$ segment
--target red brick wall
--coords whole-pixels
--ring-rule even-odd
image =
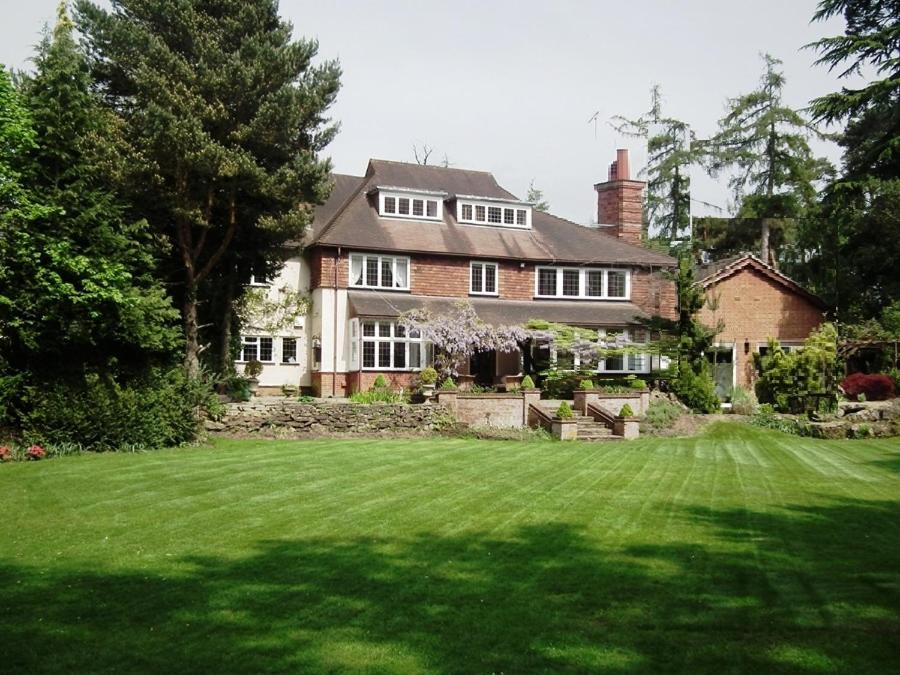
[[[677,319],[677,294],[675,281],[667,278],[663,271],[657,270],[652,272],[646,269],[636,269],[632,272],[631,281],[631,301],[651,316],[661,316],[668,319]]]
[[[596,186],[598,199],[598,222],[607,225],[617,225],[616,231],[618,236],[625,241],[635,244],[641,244],[642,218],[643,214],[642,195],[644,183],[636,181],[613,181]]]
[[[411,262],[412,271],[411,284],[411,293],[418,295],[460,297],[469,297],[470,283],[470,259],[445,256],[413,256]],[[518,263],[498,262],[499,297],[507,299],[532,299],[534,295],[534,265],[527,262],[525,268],[521,268]]]
[[[344,397],[350,394],[352,391],[349,384],[350,374],[346,373],[318,372],[312,372],[312,388],[316,396],[325,397]]]
[[[804,297],[776,283],[756,270],[745,269],[720,282],[707,291],[707,296],[718,298],[718,308],[715,312],[708,307],[704,307],[699,314],[699,319],[711,328],[721,321],[725,329],[715,338],[720,342],[734,342],[736,346],[736,358],[737,384],[749,387],[752,383],[752,355],[757,349],[757,345],[772,337],[779,341],[803,341],[824,319],[822,310]],[[749,353],[745,353],[745,341],[749,341]]]
[[[322,287],[333,288],[335,267],[337,266],[337,284],[339,288],[346,288],[348,284],[348,264],[346,254],[342,252],[341,258],[337,257],[337,249],[325,248],[315,248],[310,257],[310,288],[313,289]]]

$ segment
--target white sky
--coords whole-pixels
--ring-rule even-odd
[[[433,146],[432,164],[447,156],[454,167],[493,171],[500,184],[523,198],[533,178],[556,214],[584,224],[596,216],[593,184],[604,179],[617,147],[630,147],[633,174],[643,165],[645,154],[641,140],[621,137],[606,123],[615,113],[635,117],[648,108],[650,85],[660,83],[665,99],[665,114],[689,121],[701,137],[713,132],[727,97],[745,93],[756,85],[763,67],[758,53],[766,50],[784,61],[787,103],[801,107],[814,97],[838,89],[839,81],[823,67],[813,67],[814,53],[799,49],[807,42],[842,31],[842,20],[809,25],[816,0],[633,0],[627,3],[599,0],[538,2],[469,0],[402,2],[281,0],[281,14],[293,22],[296,36],[318,37],[322,58],[339,58],[345,75],[333,116],[341,122],[341,131],[328,151],[338,172],[361,175],[369,157],[413,162],[413,144]],[[0,29],[0,61],[13,68],[25,68],[43,24],[53,20],[57,0],[3,1]],[[694,175],[693,198],[726,207],[729,200],[725,182]],[[836,162],[840,154],[835,146],[818,144],[816,149]],[[601,121],[597,125],[587,122],[596,111]],[[710,212],[695,204],[695,215]]]

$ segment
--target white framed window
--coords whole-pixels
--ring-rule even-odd
[[[361,370],[418,370],[430,364],[433,360],[432,346],[416,332],[407,333],[405,327],[395,322],[387,321],[362,320],[361,325],[361,337],[354,336],[356,329],[351,319],[351,339],[353,343],[361,342]],[[359,363],[351,345],[351,366]]]
[[[597,366],[597,371],[612,374],[649,373],[651,369],[651,353],[628,353],[608,357],[600,360]],[[600,338],[605,338],[608,344],[613,343],[619,335],[625,345],[648,344],[650,339],[649,332],[642,328],[633,328],[613,329],[601,329],[597,332]]]
[[[281,364],[293,365],[298,363],[297,356],[297,339],[285,337],[281,339]]]
[[[499,226],[514,228],[531,228],[531,209],[530,205],[515,203],[500,203],[487,201],[482,203],[470,201],[458,196],[457,201],[457,219],[459,223]]]
[[[625,269],[574,268],[556,267],[538,267],[535,279],[535,297],[542,297],[592,299],[621,300],[630,300],[631,284],[630,270]]]
[[[802,350],[804,346],[803,342],[795,341],[790,342],[776,342],[783,352],[788,353]],[[761,342],[757,344],[757,352],[762,356],[766,356],[769,350],[768,342]]]
[[[254,360],[257,360],[263,363],[274,363],[274,342],[272,337],[258,336],[242,336],[241,341],[241,350],[238,361],[244,363]]]
[[[498,295],[498,265],[494,263],[478,262],[474,261],[470,263],[470,293],[481,295]]]
[[[349,256],[349,286],[354,287],[390,289],[395,290],[410,290],[410,258],[402,256],[391,256],[372,254],[362,254],[354,253]]]
[[[265,274],[266,273],[250,273],[249,279],[247,283],[249,286],[262,287],[266,287],[270,285],[270,282]]]
[[[443,199],[437,195],[419,194],[412,192],[388,192],[379,190],[379,215],[386,217],[399,218],[407,218],[419,220],[443,220]]]

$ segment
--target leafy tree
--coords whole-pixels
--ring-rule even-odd
[[[550,209],[549,203],[545,200],[543,191],[535,187],[533,179],[529,185],[529,186],[525,201],[533,204],[533,209],[537,211],[547,213]]]
[[[802,235],[801,242],[809,254],[805,272],[815,289],[836,308],[836,316],[843,322],[877,317],[883,307],[900,297],[900,284],[896,271],[900,264],[900,145],[900,5],[895,0],[821,0],[813,20],[823,20],[842,14],[846,23],[845,34],[824,38],[807,46],[819,51],[818,63],[838,71],[841,78],[869,71],[877,76],[858,88],[845,88],[812,101],[811,110],[817,120],[829,123],[845,121],[846,127],[837,139],[844,151],[843,174],[825,189],[817,216]]]
[[[124,120],[130,156],[127,187],[137,209],[171,245],[171,271],[179,284],[185,339],[185,365],[189,375],[199,372],[201,349],[201,309],[205,283],[220,273],[224,261],[268,259],[279,246],[299,238],[312,217],[312,205],[325,199],[330,188],[330,163],[317,155],[332,140],[338,128],[324,115],[338,92],[340,69],[334,61],[312,66],[319,45],[313,40],[291,40],[292,26],[279,18],[275,0],[211,0],[201,3],[172,0],[114,0],[109,12],[85,0],[78,0],[78,18],[90,46],[93,68],[107,103]]]
[[[665,241],[670,242],[689,232],[691,224],[690,167],[696,160],[695,136],[689,125],[681,120],[664,116],[662,112],[662,97],[660,88],[657,84],[651,88],[651,109],[633,121],[620,115],[613,118],[614,127],[621,133],[647,139],[647,164],[640,174],[647,179],[646,207],[650,230]]]
[[[770,254],[770,230],[772,218],[789,220],[798,218],[813,204],[816,196],[814,183],[828,171],[827,161],[815,158],[809,146],[809,138],[817,133],[803,114],[787,106],[783,100],[784,77],[779,68],[781,61],[764,54],[765,71],[757,89],[747,94],[729,100],[727,113],[719,123],[719,132],[705,144],[705,161],[712,176],[727,170],[732,172],[729,184],[734,193],[738,217],[759,219],[761,258],[766,262],[773,262],[778,257]]]

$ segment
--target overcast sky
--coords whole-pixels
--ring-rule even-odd
[[[361,175],[369,157],[413,162],[413,144],[433,146],[432,164],[447,157],[452,166],[492,171],[502,186],[523,198],[532,179],[544,192],[554,213],[584,224],[596,217],[593,184],[604,179],[617,147],[631,148],[633,173],[643,165],[645,151],[641,140],[620,137],[607,123],[615,113],[635,117],[648,108],[651,84],[662,85],[666,114],[691,122],[700,137],[713,133],[727,97],[747,92],[757,84],[763,67],[758,53],[766,51],[784,61],[787,103],[797,107],[840,86],[834,75],[813,64],[814,54],[801,46],[822,36],[842,32],[842,20],[810,24],[816,0],[666,0],[525,2],[473,0],[398,2],[281,0],[281,14],[293,22],[296,35],[318,38],[321,58],[339,58],[343,69],[342,88],[332,115],[341,122],[341,131],[328,150],[338,172]],[[52,20],[58,0],[32,0],[14,3],[5,0],[0,35],[0,63],[25,69],[43,24]],[[693,198],[726,207],[729,193],[723,184],[695,174]],[[816,150],[837,162],[838,149],[821,143]],[[695,215],[710,211],[695,203]],[[599,123],[587,121],[597,112]]]

